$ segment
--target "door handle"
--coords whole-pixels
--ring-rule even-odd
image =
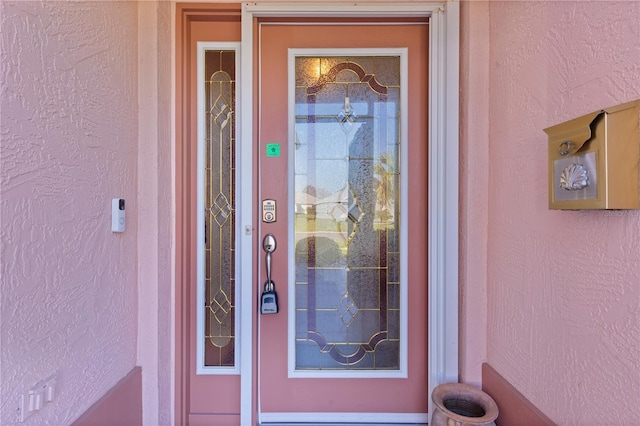
[[[266,254],[265,261],[266,268],[267,282],[266,282],[268,286],[272,286],[271,271],[271,261],[272,261],[271,257],[276,248],[276,240],[274,234],[268,233],[270,234],[266,234],[263,240],[263,248]]]

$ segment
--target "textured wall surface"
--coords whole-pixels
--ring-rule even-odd
[[[52,373],[58,373],[58,394],[55,401],[25,424],[69,424],[138,363],[145,369],[145,420],[166,424],[170,419],[170,310],[171,160],[169,116],[171,2],[160,2],[153,7],[132,2],[1,2],[2,48],[0,62],[0,216],[1,224],[0,375],[0,425],[14,425],[17,395]],[[463,380],[477,382],[485,349],[489,363],[558,424],[637,425],[640,417],[640,211],[557,212],[547,210],[547,144],[543,128],[598,109],[640,97],[640,2],[472,2],[462,6],[461,213],[461,369]],[[110,233],[110,198],[119,196],[127,198],[128,231],[119,235]],[[137,58],[137,43],[149,43],[154,52]],[[136,32],[140,10],[141,26],[154,32],[150,38]],[[137,300],[138,275],[143,296]],[[149,221],[137,232],[136,221]],[[153,110],[138,112],[138,104]]]
[[[15,424],[18,395],[52,373],[58,374],[56,399],[24,424],[68,425],[132,369],[136,363],[137,325],[137,258],[136,221],[137,161],[137,4],[133,2],[9,2],[1,1],[2,55],[0,62],[1,104],[1,191],[0,195],[1,233],[1,364],[0,425]],[[112,197],[127,198],[127,232],[118,235],[110,231],[110,206]]]
[[[640,1],[620,2],[607,1],[515,2],[490,2],[490,86],[488,272],[488,362],[541,410],[560,425],[640,425],[640,211],[550,211],[547,207],[547,138],[542,128],[606,107],[640,98]]]
[[[157,201],[159,239],[158,244],[158,300],[159,308],[157,313],[159,326],[158,343],[158,373],[159,377],[158,410],[159,424],[168,425],[173,423],[173,391],[172,387],[173,363],[175,347],[171,337],[174,320],[173,293],[173,279],[172,258],[174,216],[175,206],[172,175],[174,160],[172,154],[174,143],[172,135],[172,95],[168,88],[172,86],[174,65],[172,58],[173,35],[171,31],[174,7],[173,2],[159,1],[157,10],[158,58],[158,83],[156,87],[158,95],[157,127],[158,131],[158,160],[157,164],[158,176],[157,184],[159,188]]]
[[[172,290],[171,249],[173,216],[172,149],[171,129],[172,41],[171,24],[173,3],[166,1],[139,1],[138,40],[139,64],[138,74],[139,130],[138,155],[138,205],[138,240],[139,254],[138,261],[139,303],[138,364],[143,367],[143,394],[144,416],[143,421],[145,425],[171,425],[172,399],[171,386],[173,343],[171,338],[172,316]]]
[[[486,361],[487,319],[487,261],[489,170],[489,117],[487,113],[489,102],[489,54],[490,50],[488,24],[489,20],[489,3],[484,1],[462,2],[460,10],[460,104],[460,130],[459,211],[460,217],[459,232],[459,380],[465,383],[479,385],[481,381],[481,365]]]

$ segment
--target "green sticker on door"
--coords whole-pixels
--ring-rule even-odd
[[[279,157],[280,155],[280,144],[276,143],[268,143],[266,146],[266,153],[267,157]]]

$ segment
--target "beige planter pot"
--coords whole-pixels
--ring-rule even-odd
[[[499,413],[498,408],[494,400],[487,394],[481,390],[469,385],[458,383],[448,383],[437,386],[432,393],[432,398],[434,405],[434,409],[431,421],[430,426],[460,426],[495,425],[495,421]]]

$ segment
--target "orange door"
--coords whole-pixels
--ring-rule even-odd
[[[279,313],[260,315],[258,331],[259,408],[262,422],[311,421],[348,421],[425,422],[428,404],[427,361],[427,123],[428,23],[287,23],[266,22],[260,23],[258,139],[259,159],[259,200],[275,200],[275,223],[260,217],[260,239],[271,233],[277,242],[269,262],[260,248],[258,295],[265,288],[267,263],[271,264],[271,276],[278,298]]]

